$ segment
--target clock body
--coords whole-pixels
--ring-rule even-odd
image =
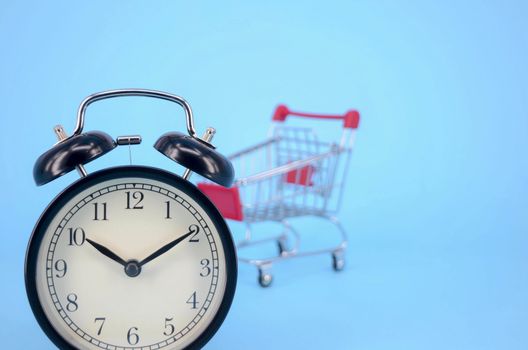
[[[176,175],[159,169],[140,166],[127,166],[106,169],[91,174],[74,183],[53,200],[37,222],[28,246],[25,270],[26,288],[31,307],[41,327],[54,344],[62,349],[168,349],[199,349],[214,335],[227,315],[235,292],[237,273],[236,253],[229,229],[217,209],[195,186]]]

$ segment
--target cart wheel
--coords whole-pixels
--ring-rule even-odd
[[[285,241],[282,239],[278,239],[277,241],[277,245],[279,253],[279,256],[283,256],[287,250]]]
[[[270,286],[273,280],[272,276],[270,273],[266,272],[261,269],[259,269],[259,272],[258,281],[261,287],[265,288]]]
[[[332,265],[334,270],[337,271],[341,271],[343,270],[345,265],[345,261],[341,254],[332,253]]]

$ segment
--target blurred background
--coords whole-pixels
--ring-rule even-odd
[[[2,268],[0,335],[4,349],[50,349],[54,347],[39,328],[27,303],[23,281],[25,247],[37,218],[54,196],[77,178],[75,171],[39,189],[32,179],[32,166],[37,157],[56,142],[51,128],[60,122],[70,134],[74,129],[76,108],[82,99],[93,92],[115,88],[136,87],[164,90],[184,96],[194,109],[199,134],[210,125],[218,129],[214,142],[225,155],[265,138],[275,106],[282,102],[297,110],[332,113],[358,108],[362,117],[340,216],[350,236],[346,270],[334,273],[329,255],[296,260],[274,265],[274,285],[266,290],[258,287],[255,267],[241,265],[236,300],[223,326],[206,349],[526,349],[528,345],[528,258],[527,216],[528,145],[528,5],[522,1],[296,1],[236,2],[126,1],[52,2],[2,1],[0,15],[1,182],[2,186],[0,263]],[[127,97],[90,106],[84,130],[102,129],[111,135],[142,134],[144,143],[133,149],[133,163],[182,171],[150,146],[164,131],[185,129],[183,113],[167,102]],[[299,219],[297,228],[305,234],[307,246],[325,244],[330,238],[319,222]],[[128,149],[119,149],[87,166],[87,171],[128,163]],[[235,238],[242,238],[242,226],[230,223]]]

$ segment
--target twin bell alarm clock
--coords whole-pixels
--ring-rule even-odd
[[[61,192],[47,207],[36,224],[28,245],[25,268],[25,280],[28,299],[39,326],[59,349],[106,349],[113,350],[136,349],[199,349],[207,343],[219,328],[226,317],[234,296],[237,276],[236,254],[230,231],[216,207],[188,180],[192,171],[222,186],[230,186],[234,178],[233,166],[210,143],[215,129],[209,128],[202,139],[197,137],[190,105],[179,96],[152,90],[127,89],[101,92],[89,96],[79,105],[76,128],[71,136],[67,136],[60,125],[54,129],[60,141],[38,158],[34,167],[34,181],[40,186],[76,169],[82,177]],[[185,110],[187,133],[169,132],[161,136],[153,145],[156,150],[186,168],[182,177],[166,170],[144,166],[117,166],[88,174],[83,165],[123,145],[139,144],[142,138],[138,135],[113,138],[102,131],[83,132],[86,108],[95,101],[124,96],[143,96],[175,102]]]

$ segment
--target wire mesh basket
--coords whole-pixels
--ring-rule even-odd
[[[276,109],[269,139],[233,154],[229,158],[233,164],[238,178],[230,189],[205,182],[197,185],[216,205],[225,218],[244,222],[246,226],[245,238],[238,244],[239,248],[272,240],[276,240],[279,250],[278,256],[262,259],[238,258],[243,262],[257,266],[259,273],[259,283],[265,287],[270,285],[272,278],[270,270],[273,262],[283,259],[316,254],[331,253],[335,270],[340,271],[344,266],[344,252],[347,242],[346,233],[335,215],[340,207],[356,130],[359,124],[359,113],[352,110],[343,115],[323,115],[290,111],[286,106],[281,105]],[[300,236],[287,219],[305,216],[314,216],[326,219],[333,223],[341,235],[341,242],[335,247],[313,251],[300,251]],[[313,128],[286,126],[285,121],[288,116],[344,121],[340,138],[331,142],[319,140]],[[278,236],[259,240],[252,237],[252,225],[259,222],[277,222],[283,224],[283,232]],[[293,244],[288,245],[289,238],[293,238]]]

